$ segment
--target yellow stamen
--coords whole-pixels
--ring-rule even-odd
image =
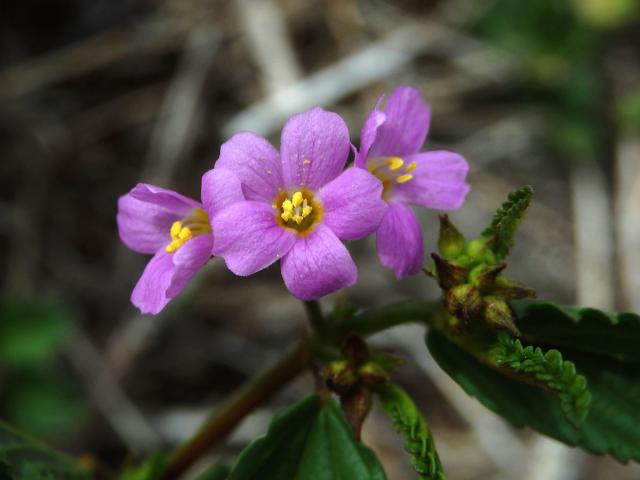
[[[386,160],[387,165],[388,165],[390,170],[393,171],[400,169],[404,164],[404,161],[399,157],[388,157]]]
[[[299,207],[303,202],[303,197],[302,192],[298,191],[292,195],[291,202],[295,208]]]
[[[397,183],[402,184],[407,182],[413,178],[414,177],[410,174],[404,174],[397,177],[396,180]]]
[[[192,232],[188,227],[183,227],[180,232],[178,236],[180,240],[184,240],[185,241],[190,239],[193,237]]]
[[[196,236],[211,232],[208,216],[202,209],[195,209],[190,217],[188,217],[180,221],[173,222],[170,229],[171,242],[165,248],[166,252],[171,253],[175,252],[185,243]]]
[[[179,234],[183,227],[182,222],[178,221],[175,221],[172,225],[170,231],[170,232],[171,237],[178,237]]]
[[[316,221],[316,212],[314,212],[315,204],[311,205],[308,203],[313,200],[308,200],[309,193],[303,193],[303,191],[295,191],[288,198],[284,192],[277,201],[280,205],[279,218],[285,222],[285,226],[298,229],[297,226],[307,229],[307,223]]]
[[[412,161],[405,169],[405,171],[408,173],[413,171],[417,168],[417,164],[416,161]]]

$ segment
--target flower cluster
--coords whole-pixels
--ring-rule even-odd
[[[443,210],[456,209],[462,204],[469,188],[465,181],[469,166],[460,155],[447,151],[419,152],[429,128],[430,110],[415,88],[399,87],[392,92],[383,111],[380,99],[364,123],[359,151],[351,146],[347,125],[338,114],[318,108],[290,117],[282,131],[279,152],[264,138],[249,132],[238,133],[223,144],[214,168],[202,176],[201,203],[162,188],[141,184],[119,199],[117,220],[121,238],[129,248],[142,253],[154,254],[133,291],[132,302],[144,313],[157,313],[182,290],[195,273],[213,256],[223,258],[229,270],[240,276],[251,275],[279,261],[285,285],[293,295],[304,300],[315,299],[355,283],[357,278],[356,266],[343,242],[361,239],[376,232],[379,260],[399,278],[420,271],[423,261],[423,239],[418,221],[408,204]],[[354,165],[346,166],[351,148],[355,151]]]

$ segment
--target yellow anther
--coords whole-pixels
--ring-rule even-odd
[[[390,170],[394,171],[399,169],[404,165],[404,161],[399,157],[388,157],[386,160],[387,165],[388,165]]]
[[[185,241],[191,239],[193,235],[192,236],[192,231],[187,227],[183,227],[180,231],[178,237],[180,240],[184,240]]]
[[[284,222],[283,226],[295,229],[299,231],[306,231],[322,216],[322,210],[318,204],[314,203],[311,194],[303,190],[294,192],[289,195],[285,192],[281,192],[276,200],[276,204],[280,204],[277,216],[278,221]],[[316,207],[319,207],[316,213]]]
[[[178,221],[174,221],[172,225],[170,230],[170,234],[172,238],[174,238],[178,236],[183,227],[182,222]]]
[[[191,216],[181,220],[173,222],[170,229],[171,242],[165,248],[166,252],[171,253],[176,252],[181,246],[194,237],[199,235],[211,232],[208,216],[202,209],[194,209]]]
[[[397,183],[402,184],[407,182],[413,178],[414,177],[410,174],[404,174],[397,177],[396,180]]]
[[[295,208],[299,207],[303,202],[303,196],[301,192],[297,191],[292,195],[291,202]]]
[[[417,164],[416,161],[412,161],[405,169],[405,171],[408,173],[413,171],[417,168]]]

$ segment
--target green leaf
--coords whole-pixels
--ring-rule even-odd
[[[507,199],[497,211],[491,224],[482,233],[483,236],[489,239],[489,247],[494,253],[497,260],[501,260],[507,257],[509,252],[512,247],[516,231],[521,222],[533,196],[533,187],[526,185],[509,194]]]
[[[349,479],[368,480],[382,480],[386,479],[383,469],[372,451],[356,440],[337,402],[332,399],[323,404],[318,396],[314,395],[299,402],[276,415],[273,420],[266,435],[252,442],[240,455],[229,476],[229,480],[314,480],[318,479],[327,480]]]
[[[568,421],[559,404],[552,394],[505,376],[480,363],[473,357],[446,339],[441,333],[431,330],[428,336],[428,348],[440,366],[471,396],[475,397],[488,408],[500,415],[517,427],[527,426],[570,445],[577,445],[597,454],[610,454],[623,463],[631,459],[640,462],[640,370],[634,365],[625,364],[611,359],[577,352],[563,353],[575,363],[577,369],[587,378],[592,397],[589,414],[579,428]]]
[[[18,367],[39,365],[48,360],[61,346],[69,337],[71,330],[71,320],[65,312],[55,307],[38,302],[1,299],[0,304],[0,360],[12,366]]]
[[[230,470],[227,466],[220,464],[216,464],[208,469],[197,477],[197,480],[227,480]]]
[[[434,440],[423,417],[408,394],[397,385],[387,384],[377,390],[382,406],[392,420],[396,428],[403,436],[405,440],[405,448],[412,456],[411,464],[422,480],[444,480],[445,478],[441,463],[435,447]]]
[[[163,452],[158,452],[145,459],[142,464],[134,466],[127,466],[120,476],[120,480],[159,480],[163,474],[166,464],[166,456]]]
[[[1,422],[0,423],[0,478],[8,478],[14,480],[86,480],[91,478],[88,473],[82,470],[74,464],[72,459],[50,449]]]
[[[500,335],[497,344],[490,353],[490,358],[498,364],[511,369],[519,376],[524,376],[531,379],[535,383],[546,387],[558,394],[562,410],[570,421],[579,426],[588,414],[591,395],[587,387],[587,381],[584,376],[577,374],[575,366],[572,362],[564,361],[560,352],[554,349],[544,352],[538,347],[529,346],[524,347],[520,341],[507,335]]]
[[[524,338],[533,342],[557,346],[566,346],[578,350],[606,355],[623,361],[640,362],[640,316],[633,313],[607,313],[591,308],[580,308],[557,305],[546,301],[522,300],[510,302],[518,327]]]

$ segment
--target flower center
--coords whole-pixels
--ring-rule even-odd
[[[416,160],[406,165],[403,159],[399,157],[382,157],[372,159],[367,162],[367,169],[381,181],[383,185],[382,197],[386,202],[395,184],[402,184],[411,180],[414,176],[409,172],[413,172],[417,167]]]
[[[194,208],[191,215],[179,221],[173,222],[170,230],[171,242],[165,248],[166,252],[171,253],[175,252],[190,239],[203,234],[211,233],[211,228],[208,216],[205,211],[199,208]]]
[[[317,222],[319,222],[322,216],[322,207],[314,198],[313,194],[306,190],[299,190],[290,195],[286,192],[281,192],[276,198],[273,207],[276,211],[276,218],[279,224],[284,227],[293,229],[301,233],[308,233]]]

